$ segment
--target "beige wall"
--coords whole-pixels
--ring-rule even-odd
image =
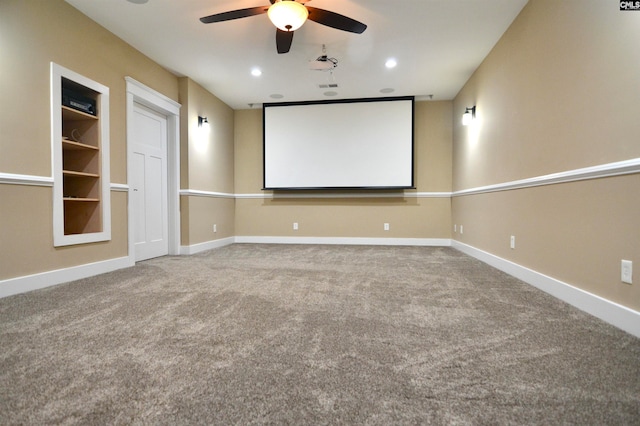
[[[177,78],[61,0],[34,1],[1,0],[0,8],[0,172],[5,173],[51,177],[50,66],[51,61],[77,72],[110,88],[110,132],[111,182],[126,183],[126,95],[125,76],[130,76],[173,99],[178,101],[178,83]],[[52,188],[0,184],[0,280],[120,257],[127,255],[127,208],[126,193],[111,192],[112,238],[109,242],[54,248],[52,237]]]
[[[637,112],[640,97],[637,83],[640,66],[637,43],[640,38],[640,15],[618,10],[617,3],[597,0],[531,0],[454,100],[453,187],[456,191],[513,181],[640,157],[640,123]],[[464,234],[455,233],[455,239],[527,267],[636,310],[640,309],[640,286],[620,283],[620,259],[629,259],[640,265],[639,176],[633,175],[458,197],[453,198],[453,224],[464,226]],[[477,122],[471,127],[461,127],[460,118],[465,107],[477,105]],[[510,235],[516,235],[516,250],[509,249]]]
[[[174,100],[178,101],[178,86],[176,77],[85,16],[62,0],[33,1],[13,0],[3,0],[0,4],[0,76],[0,130],[0,172],[45,176],[51,176],[50,103],[50,62],[54,62],[109,87],[110,95],[111,182],[126,183],[125,105],[126,95],[125,76],[130,76]]]
[[[236,201],[236,235],[241,236],[333,237],[370,238],[450,238],[450,198],[396,198],[310,199],[240,199]],[[383,223],[390,223],[390,231],[383,231]],[[296,221],[300,228],[294,232],[292,225]]]
[[[638,73],[640,65],[637,42],[640,38],[640,14],[619,11],[617,2],[597,0],[530,0],[500,41],[454,100],[455,129],[454,190],[475,187],[640,157],[640,136]],[[476,104],[478,123],[474,130],[460,126],[460,119],[465,108]]]
[[[181,195],[181,245],[192,245],[236,235],[291,235],[291,222],[298,221],[301,227],[297,236],[437,238],[450,238],[450,198],[410,197],[303,199],[288,200],[229,198],[230,194],[262,194],[262,126],[260,110],[234,111],[189,78],[177,78],[61,0],[34,2],[7,0],[0,3],[0,48],[2,53],[0,91],[2,99],[31,99],[27,102],[0,104],[0,172],[51,177],[51,151],[49,107],[50,61],[54,62],[110,87],[111,181],[126,184],[126,90],[124,76],[130,76],[182,104],[181,115],[181,189],[209,193],[205,196]],[[0,279],[4,279],[94,262],[127,255],[127,210],[126,193],[112,192],[112,241],[54,249],[52,242],[52,188],[2,184],[0,188],[2,199],[2,241],[16,241],[11,245],[3,244],[0,260]],[[451,192],[451,102],[416,103],[416,192]],[[197,126],[197,115],[209,117],[211,132],[203,138]],[[382,231],[384,221],[392,224],[389,232]],[[30,117],[29,125],[24,125],[24,117]],[[217,233],[213,233],[213,224],[217,225]]]
[[[228,106],[201,86],[187,77],[179,78],[180,82],[181,121],[183,146],[188,149],[182,151],[181,163],[181,169],[186,172],[186,180],[181,182],[182,189],[229,193],[234,193],[234,111]],[[209,132],[204,132],[198,125],[198,116],[207,117],[209,122]]]
[[[235,205],[235,200],[231,198],[208,197],[202,196],[180,196],[181,210],[181,245],[188,246],[224,238],[233,237],[235,234],[235,219],[234,215]],[[216,232],[212,231],[214,223],[216,226]]]
[[[111,192],[111,211],[112,221],[112,241],[61,247],[53,247],[53,235],[52,218],[53,210],[52,191],[50,187],[7,185],[0,184],[0,280],[10,278],[28,275],[39,272],[55,270],[125,256],[127,252],[127,225],[125,220],[127,213],[127,194],[123,192]]]
[[[235,184],[236,192],[242,197],[236,200],[236,235],[243,236],[355,237],[390,238],[451,238],[450,198],[415,197],[415,193],[451,192],[451,102],[416,102],[415,149],[415,191],[407,191],[408,197],[394,197],[398,192],[387,192],[392,196],[384,197],[385,193],[380,191],[371,192],[375,197],[359,198],[367,193],[353,191],[353,198],[316,198],[318,194],[326,195],[331,193],[305,192],[288,193],[286,198],[271,197],[272,192],[264,192],[268,198],[262,198],[263,171],[262,156],[262,110],[244,110],[235,112],[235,161],[236,165]],[[384,222],[390,223],[390,231],[383,231]],[[299,222],[299,231],[293,231],[293,222]]]
[[[264,236],[417,238],[452,238],[640,311],[640,287],[620,284],[620,259],[630,259],[640,266],[639,174],[448,198],[432,197],[424,194],[463,190],[640,157],[637,76],[640,60],[635,44],[640,38],[639,14],[619,11],[614,3],[597,0],[531,0],[453,102],[416,102],[415,189],[403,197],[385,197],[383,191],[362,199],[363,192],[353,191],[353,197],[314,198],[318,192],[291,193],[295,198],[278,198],[262,191],[262,110],[233,111],[189,78],[177,78],[62,1],[1,0],[0,13],[0,173],[51,177],[51,154],[49,96],[49,62],[54,62],[110,87],[111,181],[126,184],[125,76],[130,76],[184,105],[181,114],[181,189],[207,192],[208,196],[181,195],[181,244],[190,245],[233,236]],[[0,184],[0,280],[84,264],[127,255],[127,201],[125,192],[112,192],[112,241],[54,249],[52,239],[52,191],[50,187]],[[478,120],[473,127],[462,128],[459,119],[466,106],[478,105]],[[197,115],[208,116],[212,132],[203,140],[197,128]],[[509,249],[509,236],[516,235],[516,250]],[[381,229],[384,222],[392,224],[389,232]],[[294,232],[291,223],[298,222],[301,228]],[[236,200],[224,194],[239,194]],[[459,231],[452,234],[453,223]]]
[[[191,79],[184,77],[179,79],[179,97],[182,105],[181,116],[181,189],[223,194],[218,196],[206,195],[184,195],[180,197],[181,231],[181,245],[187,246],[234,236],[235,229],[234,218],[235,201],[232,195],[234,191],[234,113],[232,109]],[[198,116],[205,117],[209,120],[209,132],[198,127]],[[214,223],[218,232],[212,232]]]

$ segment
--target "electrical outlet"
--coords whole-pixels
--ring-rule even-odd
[[[293,230],[298,230],[299,227],[297,222],[294,222],[293,225]]]
[[[457,232],[457,224],[454,224],[454,233]]]
[[[463,234],[463,225],[460,225],[460,234]]]
[[[632,261],[628,260],[621,260],[621,281],[625,283],[632,284]]]
[[[217,225],[215,224],[213,224],[213,232],[216,233],[217,233]]]
[[[390,227],[389,223],[384,223],[384,226],[383,227],[384,231],[389,231]]]
[[[512,235],[510,238],[510,247],[511,249],[515,249],[515,236]]]

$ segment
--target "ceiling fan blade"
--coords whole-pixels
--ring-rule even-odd
[[[278,53],[281,54],[289,52],[292,43],[294,31],[283,31],[279,29],[275,29],[277,30],[276,35],[276,44]]]
[[[267,12],[268,8],[269,7],[262,6],[258,7],[248,8],[215,14],[208,16],[200,18],[200,21],[205,24],[237,19],[242,18],[263,14]]]
[[[329,11],[308,6],[306,6],[309,12],[308,20],[309,19],[320,24],[341,30],[359,34],[363,33],[366,29],[367,25],[355,20],[334,12]]]

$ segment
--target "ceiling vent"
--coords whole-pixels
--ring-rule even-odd
[[[321,89],[334,88],[338,88],[338,84],[336,83],[330,83],[326,84],[320,84],[317,86]]]

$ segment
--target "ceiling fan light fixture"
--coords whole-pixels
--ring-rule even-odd
[[[271,5],[268,10],[267,14],[272,23],[278,28],[283,31],[294,31],[301,27],[307,19],[309,14],[307,8],[302,4],[294,0],[281,0]]]

